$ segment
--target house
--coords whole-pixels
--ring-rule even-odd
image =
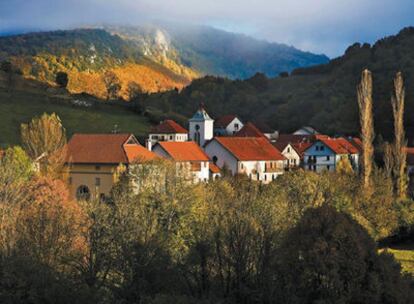
[[[225,115],[216,120],[214,124],[214,135],[217,136],[231,136],[238,132],[243,126],[244,125],[242,121],[235,115]]]
[[[188,171],[191,175],[191,179],[195,182],[208,181],[210,176],[210,165],[209,167],[210,160],[204,151],[195,142],[190,141],[186,142],[158,142],[153,148],[153,152],[162,157],[168,159],[172,160],[177,163],[179,169]]]
[[[330,171],[335,171],[337,165],[340,160],[346,158],[349,160],[353,168],[357,171],[359,166],[359,158],[360,152],[356,146],[355,146],[345,138],[331,138],[327,136],[316,136],[316,141],[309,146],[304,152],[304,169],[320,172],[325,170]]]
[[[283,174],[286,160],[284,156],[271,144],[267,138],[261,137],[215,137],[205,145],[205,151],[212,161],[216,165],[220,168],[227,168],[233,175],[240,174],[246,174],[250,179],[260,181],[266,183],[276,179],[279,175]]]
[[[319,133],[319,132],[315,130],[315,129],[309,126],[305,126],[297,130],[292,134],[297,135],[318,135]]]
[[[214,121],[208,114],[204,108],[202,103],[197,111],[189,121],[189,139],[197,143],[201,147],[203,147],[205,143],[213,138]]]
[[[249,122],[248,121],[239,132],[235,133],[234,137],[261,137],[266,138],[265,134],[260,131],[253,123]]]
[[[278,141],[278,142],[273,143],[273,144],[282,154],[287,160],[286,165],[286,169],[291,169],[300,167],[303,163],[304,153],[306,149],[310,147],[311,143],[309,142],[305,142],[295,143]]]
[[[273,129],[268,125],[267,124],[260,121],[255,121],[253,123],[259,131],[265,135],[269,140],[274,141],[278,138],[279,132]]]
[[[81,200],[83,199],[88,200],[94,198],[104,199],[108,197],[115,182],[117,169],[121,164],[127,167],[131,164],[137,162],[141,162],[158,158],[155,154],[149,151],[139,143],[137,139],[131,134],[74,134],[68,143],[67,150],[67,158],[63,173],[68,177],[68,185],[71,198]]]
[[[172,120],[165,120],[158,125],[152,128],[150,132],[149,136],[146,142],[147,149],[151,151],[153,146],[160,141],[166,141],[183,142],[188,141],[188,131],[176,122]]]
[[[274,141],[276,140],[278,136],[278,132],[271,129],[265,125],[256,123],[248,122],[247,122],[245,126],[238,132],[233,136],[242,137],[264,137],[268,139],[269,140]],[[262,127],[257,127],[260,126]]]

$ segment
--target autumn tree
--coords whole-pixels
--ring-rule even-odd
[[[54,113],[50,115],[45,113],[42,116],[34,118],[27,124],[21,124],[21,138],[25,149],[28,154],[39,166],[40,172],[45,175],[50,174],[56,176],[60,175],[60,173],[66,159],[66,132],[59,117]]]
[[[400,71],[396,76],[394,80],[395,93],[392,97],[391,102],[393,111],[394,121],[394,129],[395,135],[393,151],[394,159],[394,165],[393,172],[395,179],[396,188],[397,196],[401,199],[406,198],[407,194],[408,187],[408,183],[406,171],[406,162],[407,154],[406,150],[407,142],[405,137],[404,124],[404,114],[405,92],[402,74]]]
[[[68,75],[66,72],[61,72],[61,71],[56,74],[56,76],[55,81],[58,86],[62,88],[66,88],[68,84],[69,80]]]
[[[103,75],[102,78],[106,89],[107,95],[107,100],[112,99],[116,99],[118,96],[118,94],[121,89],[121,83],[117,75],[112,71],[107,70]]]
[[[361,82],[357,89],[361,131],[362,147],[362,160],[361,167],[363,178],[363,185],[366,193],[369,194],[372,190],[372,175],[374,163],[373,164],[374,149],[373,145],[374,137],[373,105],[372,92],[373,94],[372,76],[370,70],[363,70],[362,75]]]
[[[9,255],[13,249],[17,238],[16,225],[18,221],[22,203],[26,200],[29,194],[27,190],[27,185],[33,173],[33,163],[21,147],[7,148],[0,156],[0,255]]]
[[[64,183],[60,180],[55,180],[49,177],[34,177],[27,185],[27,196],[21,207],[21,212],[17,227],[19,235],[17,246],[19,252],[23,253],[44,264],[57,269],[65,265],[65,261],[69,261],[71,257],[76,256],[83,247],[79,233],[82,229],[81,224],[81,211],[76,202],[69,200],[69,193]]]

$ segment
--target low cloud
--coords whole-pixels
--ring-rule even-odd
[[[414,1],[410,0],[257,0],[212,0],[208,1],[191,0],[32,0],[2,0],[0,4],[0,31],[5,32],[11,31],[66,28],[103,23],[116,23],[137,24],[157,20],[176,21],[210,25],[232,31],[246,33],[262,39],[290,44],[305,50],[336,56],[340,55],[348,45],[357,41],[364,42],[372,42],[384,36],[398,32],[402,27],[410,25],[414,16]]]

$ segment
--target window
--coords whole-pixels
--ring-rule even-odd
[[[316,171],[316,165],[313,166],[313,171]]]
[[[291,151],[290,147],[288,147],[287,150],[288,153],[292,152]]]
[[[196,131],[200,130],[200,126],[198,124],[196,125],[195,126],[195,130],[198,130]]]
[[[238,123],[234,124],[235,131],[236,130],[240,129],[239,128],[239,124]]]
[[[244,169],[244,166],[242,162],[240,165],[241,169]]]
[[[329,172],[330,168],[330,165],[327,165],[327,169]]]
[[[213,156],[213,158],[212,159],[214,164],[216,164],[218,160],[217,156]]]
[[[325,149],[324,150],[325,147],[324,146],[320,146],[320,151],[324,151]]]
[[[170,140],[173,140],[173,136],[171,134],[170,136]]]
[[[101,184],[101,179],[99,178],[95,178],[95,186],[100,186]]]
[[[329,161],[330,161],[330,156],[326,156],[326,160]]]
[[[264,178],[264,180],[267,181],[267,175],[265,173]]]
[[[319,146],[316,146],[315,149],[317,151],[319,151]]]
[[[101,166],[97,165],[95,167],[96,172],[97,171],[101,170]]]
[[[88,187],[84,185],[82,185],[78,187],[76,194],[77,199],[80,200],[89,200],[90,198],[90,191]]]

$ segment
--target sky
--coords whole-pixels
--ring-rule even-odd
[[[414,25],[414,0],[36,0],[35,0],[0,0],[0,33],[43,30],[64,29],[105,23],[130,25],[151,22],[155,20],[185,22],[193,24],[209,25],[229,31],[247,34],[256,38],[292,45],[300,49],[333,57],[340,56],[348,46],[356,42],[373,42],[386,36],[398,33],[404,27]]]

